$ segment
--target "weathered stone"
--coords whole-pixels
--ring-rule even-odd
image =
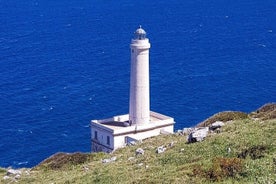
[[[182,130],[178,130],[177,129],[176,134],[180,134],[178,135],[182,134]]]
[[[103,158],[102,163],[109,163],[110,161],[110,159],[104,159]]]
[[[113,158],[112,156],[110,160],[112,161],[116,161],[117,157],[115,155]]]
[[[136,148],[136,155],[143,155],[144,154],[144,150],[142,148],[138,148],[137,150]]]
[[[83,166],[83,170],[85,171],[89,171],[89,167],[85,166]]]
[[[18,179],[22,176],[20,174],[16,174],[18,175],[14,175],[16,176],[13,178]]]
[[[30,175],[30,170],[29,169],[25,171],[26,176],[27,175]]]
[[[221,127],[225,125],[225,123],[221,121],[217,121],[213,123],[209,126],[209,128],[210,130],[215,131],[216,129],[220,129]]]
[[[227,153],[230,154],[231,152],[231,148],[229,146],[227,149]]]
[[[20,170],[10,169],[7,170],[7,175],[21,175],[22,173]]]
[[[174,146],[174,142],[172,141],[173,142],[169,143],[168,147],[173,147]]]
[[[117,157],[113,156],[115,157],[112,157],[108,159],[104,159],[103,158],[102,163],[108,163],[116,161]]]
[[[157,148],[156,153],[160,154],[161,153],[165,152],[166,148],[163,146],[161,146]]]
[[[198,128],[193,131],[188,135],[187,139],[188,143],[198,142],[203,141],[208,134],[209,128],[210,127],[204,127],[202,128]]]
[[[143,163],[139,163],[138,165],[139,167],[143,166]]]
[[[11,178],[9,176],[5,176],[4,175],[3,180],[7,180]]]
[[[134,157],[130,157],[129,156],[128,161],[134,160],[135,158]]]
[[[183,128],[182,132],[184,135],[188,135],[195,129],[191,128]]]

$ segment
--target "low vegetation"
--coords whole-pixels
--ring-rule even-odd
[[[57,184],[76,183],[183,183],[187,184],[208,183],[239,183],[274,184],[276,181],[276,137],[275,133],[276,125],[276,119],[272,119],[252,118],[252,116],[243,117],[229,122],[228,121],[219,134],[209,134],[205,141],[189,144],[186,143],[186,136],[176,135],[163,135],[145,140],[141,143],[120,149],[111,154],[99,153],[89,154],[77,153],[71,154],[59,153],[47,159],[37,166],[31,169],[28,174],[24,174],[16,181],[19,183],[53,183]],[[6,174],[5,169],[0,169],[0,183],[11,183],[11,181],[2,179]],[[167,148],[164,153],[158,154],[156,152],[157,147],[163,146]],[[115,162],[106,163],[102,163],[102,159],[116,157]],[[141,148],[146,152],[142,155],[135,155],[136,148]]]
[[[258,118],[264,120],[272,119],[276,119],[276,104],[274,103],[268,103],[270,104],[266,104],[255,111],[249,114],[250,117],[254,118]]]
[[[248,114],[244,113],[245,112],[233,111],[223,111],[225,112],[221,112],[216,114],[212,116],[206,120],[198,124],[197,127],[204,127],[208,126],[217,121],[228,122],[226,121],[239,120],[248,118]]]

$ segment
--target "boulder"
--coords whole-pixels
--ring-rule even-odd
[[[7,175],[21,175],[22,173],[20,170],[10,169],[7,170]]]
[[[140,167],[143,166],[143,163],[139,163],[140,164],[136,165]]]
[[[7,180],[11,178],[10,177],[6,175],[6,176],[3,177],[3,180]]]
[[[166,148],[163,146],[161,146],[157,148],[156,153],[159,154],[165,152]]]
[[[203,141],[208,134],[209,130],[209,127],[200,127],[202,128],[197,128],[192,131],[188,136],[187,139],[188,143],[198,142]]]
[[[14,178],[18,180],[18,178],[19,180],[21,176],[22,175],[18,174],[17,175],[16,174]]]
[[[134,160],[135,158],[134,157],[130,157],[129,156],[128,161]]]
[[[191,128],[183,128],[182,133],[182,134],[187,135],[188,135],[195,129]]]
[[[108,159],[104,159],[103,158],[102,163],[106,163],[115,162],[117,158],[115,155],[114,157],[112,157]]]
[[[138,148],[137,150],[136,148],[136,155],[143,155],[144,154],[144,150],[142,148]]]
[[[174,142],[173,141],[167,145],[169,146],[167,147],[171,147],[170,148],[174,146]]]
[[[225,123],[221,121],[217,121],[213,123],[209,126],[209,128],[211,131],[215,131],[216,129],[220,129],[221,127],[225,125]]]

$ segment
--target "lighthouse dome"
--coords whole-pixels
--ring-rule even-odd
[[[142,40],[146,38],[146,31],[143,29],[142,29],[141,25],[134,33],[134,37],[135,39]]]

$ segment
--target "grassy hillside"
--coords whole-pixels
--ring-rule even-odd
[[[276,119],[264,120],[260,118],[257,119],[250,116],[248,118],[240,120],[235,120],[228,122],[219,134],[209,134],[205,141],[189,144],[186,143],[186,136],[178,135],[163,135],[145,140],[141,143],[118,150],[111,154],[98,153],[96,154],[58,154],[32,169],[22,169],[23,173],[17,181],[20,183],[71,183],[176,183],[184,183],[188,184],[201,183],[259,183],[267,184],[276,182]],[[6,169],[0,169],[0,183],[11,183],[11,180],[6,180],[2,179],[6,174]],[[168,149],[164,153],[156,154],[156,148],[163,145]],[[102,163],[102,159],[114,157],[116,155],[116,161],[109,163]],[[135,155],[136,148],[141,148],[145,150],[145,155]]]

